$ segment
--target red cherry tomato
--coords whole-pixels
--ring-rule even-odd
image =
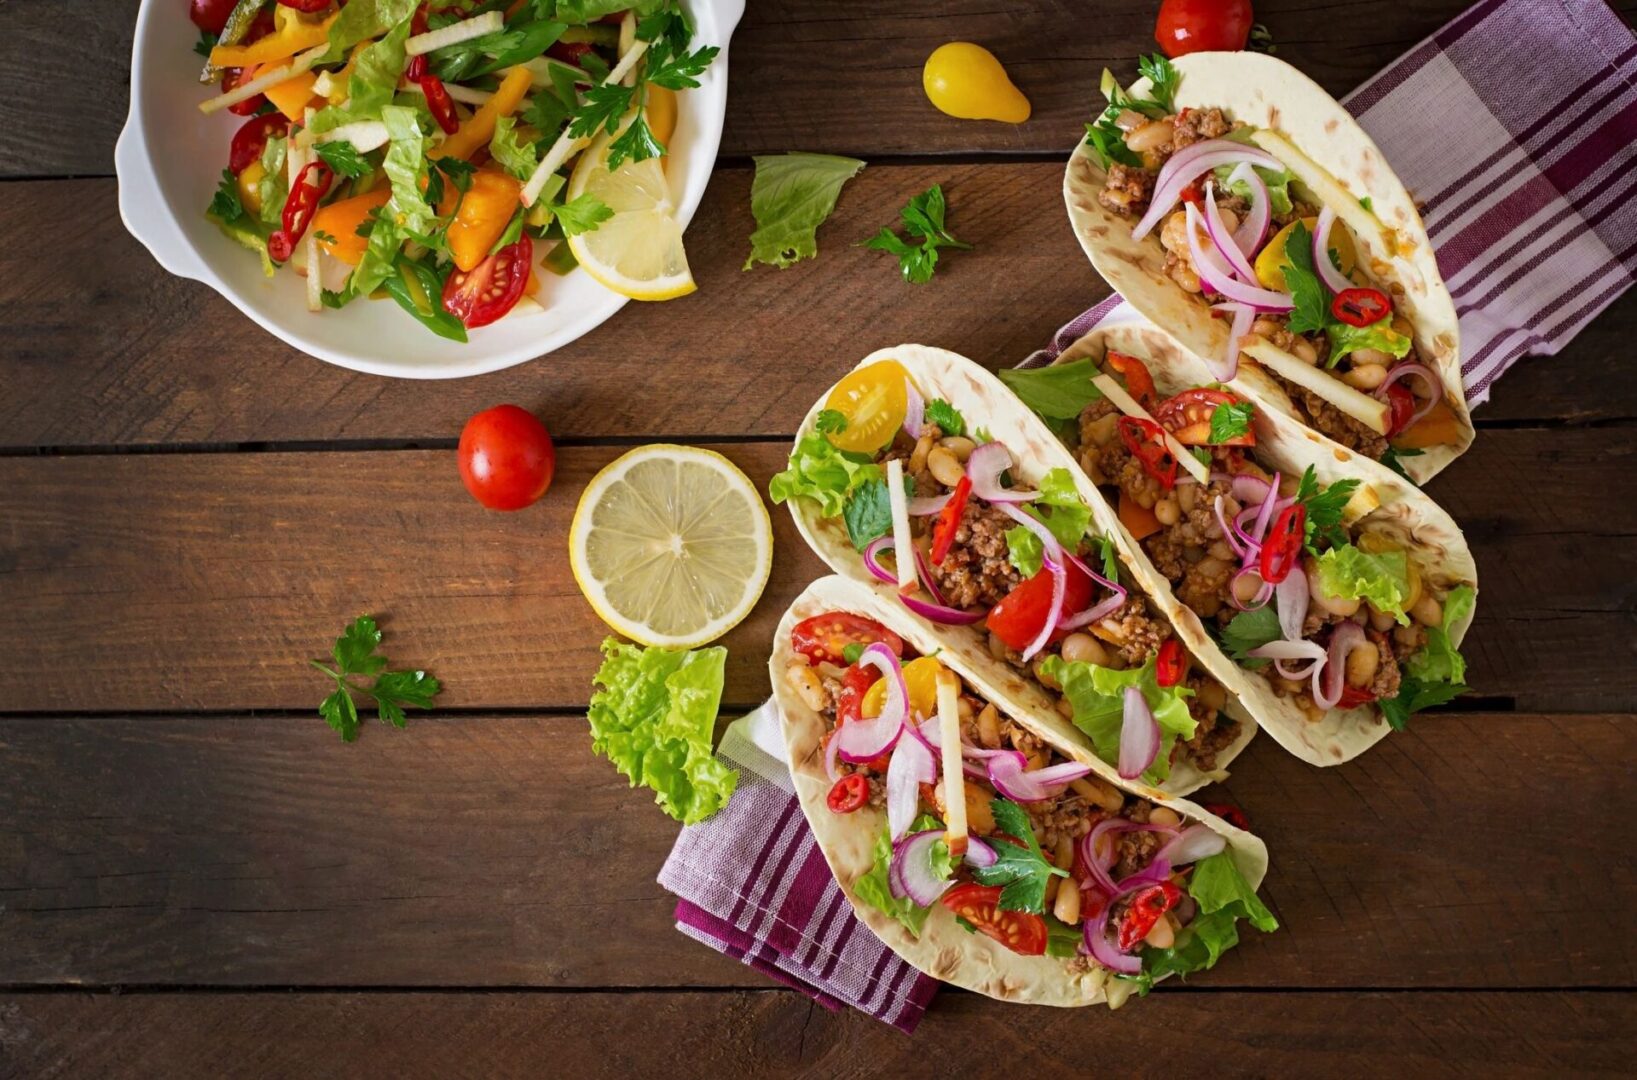
[[[472,271],[452,270],[445,284],[442,299],[444,307],[470,329],[493,323],[512,309],[523,294],[532,265],[533,247],[531,238],[525,233],[513,244],[489,256]]]
[[[204,32],[219,36],[236,4],[237,0],[190,0],[189,16],[194,25]]]
[[[1391,408],[1388,437],[1396,436],[1408,427],[1414,415],[1417,403],[1413,394],[1402,382],[1396,382],[1387,387],[1388,402]]]
[[[1166,640],[1159,649],[1156,660],[1156,681],[1159,686],[1167,688],[1177,686],[1182,681],[1186,666],[1184,654],[1180,641],[1174,637]]]
[[[852,813],[863,807],[868,800],[869,794],[868,778],[860,773],[853,773],[838,779],[827,795],[826,800],[827,807],[834,813],[841,814]]]
[[[459,442],[458,457],[459,471],[466,488],[479,503],[490,509],[511,511],[529,506],[544,494],[552,481],[555,465],[554,444],[545,427],[532,413],[509,403],[478,412],[465,425]]]
[[[239,175],[253,162],[259,159],[269,139],[275,135],[284,135],[288,130],[288,119],[277,112],[250,118],[235,132],[230,145],[230,170],[235,175]]]
[[[792,630],[792,648],[814,664],[823,663],[846,664],[845,651],[849,645],[867,646],[879,642],[884,643],[895,656],[903,656],[903,641],[899,636],[873,620],[846,612],[834,612],[811,617],[798,623]],[[872,669],[871,682],[880,674]]]
[[[1236,806],[1224,803],[1204,803],[1204,809],[1221,818],[1241,830],[1249,830],[1249,821],[1243,810]]]
[[[941,898],[942,904],[982,933],[1021,955],[1035,956],[1044,955],[1048,936],[1045,922],[1040,916],[1025,912],[1001,909],[998,905],[1002,887],[968,884],[954,887]]]
[[[988,614],[985,625],[1010,648],[1016,650],[1025,649],[1038,635],[1049,613],[1054,584],[1050,570],[1044,567],[1031,578],[1014,587]],[[1089,606],[1093,592],[1093,582],[1071,563],[1066,571],[1067,577],[1062,613],[1067,615],[1079,612]],[[1060,629],[1053,637],[1067,636],[1067,632]]]
[[[223,92],[228,92],[254,77],[250,68],[226,68],[223,73],[221,84]],[[246,116],[253,116],[266,101],[265,95],[259,94],[227,107],[233,115]]]
[[[1155,39],[1164,53],[1173,58],[1189,53],[1203,51],[1239,51],[1245,47],[1253,24],[1253,15],[1250,0],[1162,0],[1156,24]]]
[[[1357,688],[1348,685],[1344,686],[1336,707],[1342,709],[1351,709],[1376,700],[1378,696],[1367,689]]]

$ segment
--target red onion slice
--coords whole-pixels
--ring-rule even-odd
[[[827,738],[824,759],[824,764],[827,777],[832,783],[842,778],[838,765],[839,734],[833,731],[829,738]]]
[[[1262,499],[1256,522],[1250,535],[1260,545],[1266,538],[1267,530],[1278,502],[1277,494],[1282,476],[1276,471],[1267,489],[1267,495]]]
[[[1087,920],[1084,932],[1084,945],[1093,958],[1104,967],[1118,974],[1136,975],[1141,973],[1142,965],[1140,957],[1119,951],[1109,934],[1108,925],[1113,904],[1112,899],[1104,904],[1095,919]]]
[[[938,496],[911,498],[907,502],[907,510],[909,515],[913,517],[929,516],[941,512],[953,496],[953,490]]]
[[[1246,304],[1259,311],[1281,313],[1293,310],[1293,301],[1290,294],[1266,289],[1237,280],[1215,252],[1207,252],[1200,242],[1199,233],[1203,226],[1201,215],[1191,202],[1185,205],[1187,243],[1193,266],[1205,290],[1219,293],[1228,300]]]
[[[1135,686],[1127,686],[1124,691],[1123,716],[1117,770],[1121,777],[1128,780],[1138,778],[1152,765],[1161,747],[1161,735],[1159,727],[1141,690]]]
[[[1000,476],[1013,465],[1012,455],[1002,443],[995,441],[976,447],[969,456],[965,471],[972,484],[972,494],[992,504],[1020,503],[1037,498],[1038,492],[1008,489],[1000,484]]]
[[[1273,488],[1267,480],[1250,473],[1240,473],[1230,477],[1231,488],[1234,498],[1244,506],[1260,506],[1266,499]]]
[[[896,585],[897,579],[896,574],[888,571],[879,564],[879,556],[885,551],[895,549],[891,534],[886,534],[870,542],[862,552],[862,560],[867,570],[878,580]]]
[[[924,425],[924,400],[912,380],[906,379],[906,414],[902,429],[910,439],[918,440],[921,435],[921,429]]]
[[[1262,609],[1272,600],[1276,589],[1261,578],[1259,567],[1247,565],[1241,567],[1231,579],[1228,599],[1232,607],[1240,611],[1252,612]],[[1240,600],[1235,587],[1240,580],[1252,576],[1256,578],[1259,584],[1256,592],[1249,603]]]
[[[1065,549],[1063,553],[1066,559],[1094,582],[1100,584],[1110,591],[1111,595],[1100,602],[1075,615],[1062,617],[1059,624],[1059,629],[1073,630],[1104,618],[1120,608],[1126,601],[1128,594],[1125,588],[1095,572],[1082,560]]]
[[[1331,260],[1329,252],[1329,238],[1336,219],[1336,213],[1327,206],[1320,210],[1312,237],[1312,257],[1317,274],[1332,294],[1338,294],[1354,286],[1352,282],[1344,276]]]
[[[1252,193],[1250,200],[1251,204],[1248,214],[1235,231],[1233,240],[1247,257],[1258,251],[1264,242],[1271,217],[1270,194],[1266,183],[1249,163],[1241,162],[1227,176],[1226,187],[1231,190],[1234,185],[1242,181],[1250,186]]]
[[[1325,662],[1322,668],[1314,671],[1312,691],[1315,702],[1319,707],[1327,710],[1335,707],[1339,701],[1344,688],[1346,658],[1355,648],[1370,645],[1361,626],[1351,621],[1344,621],[1336,626],[1332,634]]]
[[[984,613],[974,613],[945,605],[923,556],[917,547],[915,553],[921,584],[934,596],[930,602],[912,594],[899,594],[899,598],[906,608],[929,621],[943,625],[967,625],[978,622],[984,617]],[[896,585],[897,576],[880,565],[879,558],[884,551],[895,550],[892,536],[888,534],[871,541],[862,552],[863,563],[872,576],[881,581]]]
[[[936,902],[953,883],[953,879],[940,879],[935,873],[932,862],[932,853],[935,845],[944,838],[943,830],[927,830],[904,837],[894,844],[891,866],[889,870],[889,887],[895,897],[906,897],[919,906],[926,907]]]
[[[1017,507],[1007,503],[999,503],[997,508],[1036,535],[1042,543],[1044,567],[1053,575],[1053,593],[1047,617],[1038,635],[1022,653],[1022,660],[1027,661],[1040,652],[1050,640],[1061,620],[1063,604],[1066,593],[1066,571],[1064,565],[1063,550],[1057,539],[1043,523]]]
[[[915,547],[914,552],[920,583],[928,592],[934,604],[943,607],[948,607],[947,602],[936,584],[926,555],[919,547]]]
[[[1214,377],[1221,382],[1231,381],[1236,375],[1242,343],[1254,324],[1255,310],[1251,305],[1230,301],[1214,304],[1211,310],[1228,312],[1231,316],[1230,328],[1222,357],[1207,361]]]
[[[1202,173],[1220,166],[1246,163],[1282,171],[1283,165],[1268,152],[1226,139],[1209,139],[1195,143],[1172,155],[1158,173],[1149,209],[1132,230],[1133,240],[1140,240],[1155,228],[1180,198],[1184,188]]]
[[[964,860],[967,865],[982,868],[994,865],[998,861],[999,853],[990,843],[976,836],[969,836],[967,850]]]
[[[1173,868],[1189,864],[1219,853],[1226,849],[1226,840],[1205,824],[1194,824],[1186,828],[1159,851],[1155,858],[1155,863],[1164,860]]]
[[[1411,361],[1405,361],[1397,364],[1389,370],[1382,384],[1374,393],[1376,399],[1387,401],[1388,387],[1405,378],[1417,378],[1422,380],[1426,394],[1424,398],[1417,394],[1418,407],[1404,426],[1408,428],[1432,410],[1442,398],[1442,385],[1433,371],[1425,365]]]
[[[924,600],[917,596],[900,594],[899,599],[907,609],[935,624],[944,625],[970,625],[981,621],[986,615],[982,612],[971,612]]]
[[[1055,797],[1073,780],[1081,778],[1092,771],[1090,766],[1073,763],[1066,763],[1032,771],[1027,771],[1027,760],[1021,752],[1013,751],[992,757],[987,762],[988,781],[1006,798],[1025,803],[1040,802]]]
[[[1116,898],[1124,892],[1124,882],[1132,879],[1128,878],[1118,885],[1108,876],[1108,870],[1117,860],[1117,852],[1111,839],[1107,856],[1098,850],[1099,843],[1104,837],[1125,832],[1156,832],[1174,836],[1179,831],[1174,827],[1145,823],[1136,823],[1123,818],[1107,818],[1097,824],[1080,842],[1079,854],[1093,885],[1106,895]]]
[[[851,763],[867,763],[893,748],[905,726],[908,709],[908,693],[898,659],[884,644],[877,642],[865,648],[858,663],[875,667],[889,680],[886,698],[879,716],[843,724],[834,737],[838,743],[840,756]]]
[[[1292,568],[1285,578],[1274,587],[1277,600],[1277,611],[1284,639],[1288,641],[1303,641],[1302,631],[1308,610],[1310,594],[1309,584],[1305,568],[1299,565]]]
[[[1225,510],[1225,496],[1218,494],[1214,500],[1214,511],[1224,538],[1236,554],[1242,558],[1245,554],[1245,547],[1238,535],[1238,530],[1231,526],[1227,518]]]
[[[1207,181],[1204,188],[1204,218],[1207,234],[1218,252],[1235,275],[1246,284],[1258,284],[1258,278],[1245,252],[1240,249],[1233,235],[1227,228],[1214,196],[1214,181]]]
[[[936,764],[931,750],[912,724],[906,724],[902,729],[913,737],[899,739],[892,753],[886,776],[886,801],[890,836],[896,840],[905,833],[916,816],[920,798],[919,785],[936,781]]]
[[[1307,641],[1289,641],[1281,639],[1267,643],[1247,652],[1248,656],[1275,661],[1275,666],[1283,677],[1298,681],[1305,678],[1323,664],[1327,656],[1326,650],[1315,642]],[[1292,660],[1310,660],[1309,665],[1299,669],[1288,669],[1285,662]]]

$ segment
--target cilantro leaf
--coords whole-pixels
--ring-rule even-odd
[[[648,68],[646,74],[646,81],[673,91],[696,88],[700,85],[698,78],[721,51],[717,46],[707,46],[690,53],[683,52],[666,56],[658,63]]]
[[[380,719],[402,729],[406,724],[404,705],[429,710],[432,706],[432,699],[442,688],[437,679],[423,671],[395,671],[383,673],[369,693],[376,701]]]
[[[814,430],[821,434],[839,434],[844,432],[848,425],[845,415],[836,409],[824,409],[815,417]]]
[[[1124,133],[1111,118],[1085,124],[1086,144],[1090,146],[1098,160],[1099,166],[1106,171],[1112,164],[1116,163],[1139,169],[1142,164],[1141,158],[1128,148],[1124,140]]]
[[[1412,344],[1410,337],[1398,333],[1391,328],[1391,314],[1366,327],[1356,327],[1335,318],[1331,311],[1333,295],[1318,276],[1314,266],[1311,235],[1303,222],[1297,221],[1285,243],[1284,280],[1295,304],[1287,327],[1294,333],[1324,332],[1332,345],[1325,366],[1334,367],[1345,354],[1361,348],[1378,349],[1400,359],[1407,354]]]
[[[364,614],[350,624],[337,639],[330,651],[336,667],[332,669],[317,661],[309,661],[310,665],[333,679],[337,687],[319,703],[320,716],[346,741],[355,741],[361,725],[353,693],[361,693],[375,700],[380,720],[401,728],[406,724],[404,705],[430,710],[433,698],[442,690],[439,681],[423,671],[383,671],[388,661],[377,652],[382,636],[374,619]],[[353,681],[356,676],[377,676],[369,686]]]
[[[1247,655],[1251,651],[1283,636],[1276,610],[1271,602],[1256,610],[1239,612],[1224,628],[1220,636],[1220,642],[1223,649],[1235,662],[1245,667],[1264,667],[1269,661]]]
[[[319,709],[321,717],[346,741],[352,741],[356,739],[360,724],[355,703],[347,690],[339,687],[321,702]]]
[[[611,135],[616,131],[620,118],[629,108],[635,96],[635,88],[617,84],[602,84],[590,88],[582,94],[582,104],[574,113],[568,131],[573,138],[592,138],[600,129]]]
[[[991,808],[998,830],[1020,840],[1021,845],[995,835],[989,839],[997,854],[997,860],[988,867],[973,867],[973,876],[980,884],[1003,887],[996,906],[1002,910],[1014,910],[1041,914],[1045,911],[1044,900],[1047,883],[1051,876],[1068,877],[1068,870],[1054,867],[1045,859],[1026,811],[1012,801],[997,797],[991,801]]]
[[[848,496],[842,515],[850,538],[860,552],[872,541],[890,532],[892,527],[889,490],[883,478],[868,479]],[[913,491],[913,479],[904,477],[906,493]]]
[[[224,169],[216,191],[207,210],[207,214],[222,224],[232,223],[246,214],[239,195],[236,178],[230,169]]]
[[[666,147],[655,138],[647,123],[643,112],[639,111],[624,131],[608,145],[608,167],[615,170],[624,160],[641,161],[666,154]]]
[[[1089,538],[1099,547],[1102,566],[1102,576],[1111,582],[1118,583],[1120,566],[1117,550],[1112,538],[1106,535],[1094,535]]]
[[[338,175],[351,178],[361,176],[372,171],[373,167],[350,142],[339,140],[316,144],[315,149],[318,156]]]
[[[945,436],[963,436],[965,431],[965,422],[962,414],[944,399],[933,399],[926,402],[924,410],[925,421],[936,424]]]
[[[1347,534],[1342,524],[1345,508],[1361,482],[1354,477],[1322,485],[1318,483],[1314,466],[1308,465],[1299,481],[1296,499],[1306,509],[1305,547],[1314,554],[1320,554],[1320,542],[1333,546],[1347,544]]]
[[[594,195],[585,193],[570,201],[553,206],[553,212],[565,235],[571,237],[597,229],[601,223],[614,217],[614,211]]]
[[[218,42],[217,36],[206,31],[200,30],[198,39],[195,43],[194,50],[197,54],[208,59],[211,52]]]
[[[898,257],[903,277],[913,283],[926,283],[934,274],[941,246],[970,251],[971,246],[956,239],[945,227],[946,203],[940,184],[936,184],[912,199],[899,213],[908,236],[920,239],[919,246],[913,245],[893,232],[891,227],[883,227],[879,233],[863,243],[866,248],[883,251]]]
[[[1236,402],[1229,404],[1219,404],[1212,414],[1209,437],[1212,444],[1220,445],[1248,434],[1254,413],[1254,405],[1249,402]]]
[[[1100,87],[1108,103],[1095,121],[1086,124],[1086,142],[1094,151],[1102,168],[1107,169],[1112,162],[1132,167],[1142,167],[1142,158],[1126,146],[1124,131],[1117,126],[1116,117],[1128,109],[1158,120],[1174,111],[1174,95],[1181,75],[1163,55],[1157,53],[1150,56],[1141,56],[1138,61],[1139,73],[1151,81],[1151,98],[1134,97],[1122,89],[1111,72],[1104,68]]]
[[[759,262],[782,268],[817,255],[816,230],[832,214],[843,186],[864,167],[865,162],[854,158],[819,154],[789,153],[781,155],[753,157],[755,172],[751,190],[751,210],[757,226],[750,238],[751,252],[742,269],[748,270]]]
[[[1406,731],[1409,717],[1415,713],[1434,706],[1444,704],[1469,691],[1470,687],[1460,682],[1437,682],[1427,683],[1406,672],[1402,676],[1398,694],[1392,698],[1379,701],[1378,706],[1394,731]]]
[[[1174,98],[1181,76],[1169,59],[1158,52],[1147,56],[1139,56],[1138,69],[1141,76],[1149,79],[1151,83],[1151,100],[1167,113],[1174,112]]]
[[[1031,409],[1047,420],[1075,420],[1086,406],[1101,398],[1102,394],[1090,380],[1101,372],[1092,360],[1085,359],[1033,369],[1002,369],[997,373],[1002,382]]]
[[[367,615],[359,617],[345,629],[332,648],[332,656],[342,674],[373,674],[380,671],[386,664],[385,658],[375,654],[382,637],[374,619]]]
[[[1416,483],[1402,464],[1402,459],[1417,456],[1421,456],[1426,452],[1420,449],[1406,448],[1389,447],[1379,462],[1412,484]]]

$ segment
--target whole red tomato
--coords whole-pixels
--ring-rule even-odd
[[[1245,47],[1254,20],[1250,0],[1162,0],[1156,26],[1155,39],[1166,55],[1173,58],[1189,53],[1204,51],[1238,51]]]
[[[478,412],[465,425],[459,442],[458,457],[459,471],[466,488],[478,502],[489,509],[511,511],[529,506],[546,492],[554,475],[555,455],[552,440],[544,425],[532,413],[509,403]]]
[[[236,0],[190,0],[189,16],[194,25],[201,30],[214,35],[220,35],[231,13],[236,5]]]

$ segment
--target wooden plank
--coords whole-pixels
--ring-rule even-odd
[[[313,707],[325,689],[302,660],[323,655],[344,624],[361,611],[383,616],[389,657],[429,668],[447,683],[444,706],[580,708],[606,631],[580,596],[564,559],[565,538],[580,489],[620,448],[573,447],[562,450],[554,488],[543,504],[515,516],[484,512],[460,488],[452,452],[99,455],[0,458],[0,656],[0,711],[228,710]],[[1631,501],[1609,498],[1631,475],[1633,447],[1596,430],[1492,431],[1433,490],[1470,529],[1485,589],[1469,647],[1471,683],[1492,700],[1510,698],[1522,709],[1565,711],[1625,708],[1637,695],[1637,671],[1631,664],[1587,662],[1588,643],[1601,641],[1613,656],[1629,642],[1637,564]],[[766,642],[783,608],[823,568],[797,537],[785,510],[776,509],[774,578],[752,616],[724,640],[730,650],[727,701],[748,704],[766,696]],[[786,442],[724,446],[760,488],[784,465]]]
[[[1188,1063],[1217,1077],[1464,1075],[1523,1077],[1622,1075],[1630,1068],[1624,1040],[1637,1016],[1637,995],[1561,993],[1157,994],[1123,1012],[1004,1008],[964,993],[938,999],[911,1040],[857,1012],[829,1013],[791,991],[759,993],[421,994],[262,994],[13,995],[0,998],[4,1050],[21,1075],[37,1077],[301,1076],[305,1078],[708,1075],[721,1080],[759,1080],[765,1076],[968,1075],[976,1063],[1027,1051],[1045,1066],[1118,1075],[1148,1075],[1158,1063]],[[664,1036],[650,1039],[610,1038],[635,1022]]]
[[[0,210],[0,330],[10,345],[0,355],[0,447],[453,440],[469,414],[502,400],[537,408],[557,435],[781,435],[794,431],[812,400],[861,356],[876,348],[913,340],[953,348],[992,367],[1010,366],[1044,343],[1053,330],[1108,293],[1078,249],[1062,211],[1057,163],[1019,165],[871,166],[851,183],[821,237],[821,257],[788,270],[741,271],[752,223],[748,211],[749,171],[729,168],[717,174],[687,240],[702,292],[667,304],[632,304],[608,324],[549,358],[491,375],[433,385],[354,374],[296,353],[256,327],[205,286],[166,275],[119,225],[113,181],[12,183]],[[1525,363],[1507,377],[1478,418],[1595,421],[1637,416],[1637,382],[1620,377],[1627,342],[1637,331],[1637,295],[1621,298],[1562,356]],[[899,281],[893,260],[854,245],[894,218],[907,197],[941,180],[952,202],[950,225],[979,250],[949,257],[928,286]],[[673,393],[679,372],[686,372],[688,394]]]
[[[581,716],[470,716],[413,720],[408,731],[367,730],[356,745],[342,745],[314,716],[0,719],[0,884],[6,932],[0,935],[0,985],[765,987],[763,978],[673,930],[673,901],[654,881],[678,827],[591,752]],[[1629,854],[1637,840],[1637,798],[1617,762],[1631,739],[1632,717],[1484,714],[1425,718],[1348,766],[1315,771],[1261,738],[1249,748],[1222,796],[1242,806],[1273,854],[1264,893],[1284,928],[1248,939],[1196,986],[1372,988],[1631,987],[1637,979],[1637,939],[1625,931],[1637,873]]]

